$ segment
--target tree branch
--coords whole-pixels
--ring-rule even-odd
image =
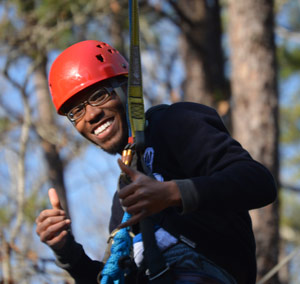
[[[277,35],[283,38],[284,39],[290,40],[296,42],[296,43],[300,43],[300,32],[298,31],[294,31],[287,28],[281,26],[277,26],[275,31]]]
[[[0,242],[1,246],[0,249],[2,260],[1,259],[2,265],[2,271],[3,283],[6,284],[12,283],[12,278],[11,259],[10,248],[8,243],[5,238],[4,234],[2,230],[0,230]]]
[[[22,92],[22,96],[24,108],[24,121],[21,129],[20,144],[19,157],[17,165],[17,177],[18,175],[17,183],[17,205],[18,203],[17,212],[17,219],[15,227],[12,231],[11,238],[11,242],[14,243],[16,238],[20,231],[23,221],[24,217],[25,189],[25,156],[27,148],[29,137],[29,133],[31,122],[31,117],[29,104],[28,99],[26,95],[25,90]]]
[[[284,189],[295,192],[300,193],[300,186],[297,186],[289,184],[284,183],[280,183],[280,187],[282,187]]]
[[[17,165],[17,203],[16,224],[12,230],[11,235],[10,242],[14,243],[16,238],[20,231],[23,222],[24,216],[25,190],[25,156],[28,142],[29,138],[29,134],[31,123],[31,110],[29,105],[28,96],[26,92],[26,88],[29,81],[29,78],[32,73],[32,71],[37,65],[31,65],[25,77],[25,79],[22,85],[10,76],[9,72],[9,68],[11,63],[19,57],[15,53],[11,53],[5,64],[4,72],[3,72],[5,76],[12,85],[19,90],[22,98],[24,109],[23,121],[21,129],[21,133],[19,143],[19,149]]]

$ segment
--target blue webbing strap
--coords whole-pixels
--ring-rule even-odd
[[[120,268],[118,264],[120,257],[126,256],[130,256],[130,250],[132,242],[131,238],[128,231],[128,228],[124,228],[119,230],[116,234],[113,239],[113,243],[111,249],[111,254],[102,271],[101,274],[102,275],[101,284],[111,284],[115,283],[122,284],[124,283],[124,272]],[[126,211],[123,217],[122,223],[128,221],[130,218],[130,216]]]

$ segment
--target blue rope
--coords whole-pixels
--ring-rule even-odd
[[[129,227],[123,228],[118,231],[114,238],[114,242],[111,248],[111,254],[104,267],[102,271],[102,277],[101,284],[124,284],[124,275],[123,271],[119,268],[118,262],[121,256],[129,256],[132,242],[131,238],[129,234]],[[130,219],[131,215],[125,212],[122,220],[122,224]]]

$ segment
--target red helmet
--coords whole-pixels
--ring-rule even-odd
[[[49,75],[49,86],[52,99],[58,113],[62,114],[61,108],[65,102],[80,91],[100,81],[121,75],[128,75],[128,63],[118,51],[109,45],[103,42],[92,40],[87,40],[74,44],[62,52],[55,60],[51,67]]]

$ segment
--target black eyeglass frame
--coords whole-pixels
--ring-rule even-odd
[[[107,102],[112,95],[112,93],[114,89],[113,87],[100,87],[92,93],[88,98],[88,99],[81,103],[73,107],[71,110],[66,113],[65,114],[72,123],[74,123],[84,116],[86,112],[86,105],[88,104],[93,107],[100,106]],[[105,93],[100,97],[104,97],[103,99],[96,103],[91,103],[90,100],[97,94],[101,91],[103,91],[104,89]],[[74,119],[72,116],[72,111],[80,107],[82,107],[82,112],[79,116]]]

